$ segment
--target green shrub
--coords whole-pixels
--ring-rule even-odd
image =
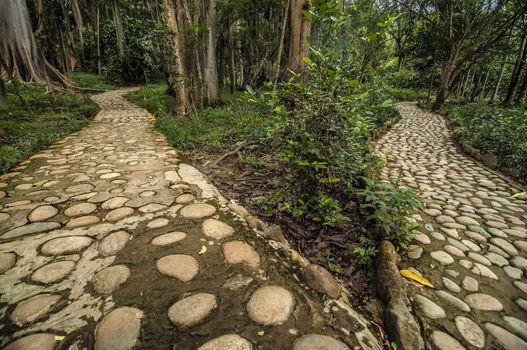
[[[367,238],[377,241],[381,239],[388,239],[397,247],[405,249],[409,244],[415,231],[420,226],[408,218],[422,207],[422,203],[414,189],[400,185],[400,178],[395,183],[385,182],[381,182],[365,179],[366,184],[365,188],[358,191],[361,201],[361,209],[367,214],[366,219],[370,224],[373,230],[373,235]]]
[[[102,91],[109,90],[114,90],[118,88],[117,84],[106,76],[85,72],[74,72],[71,77],[75,84],[81,88],[85,88],[93,90],[98,90]]]
[[[272,92],[267,93],[275,124],[273,139],[279,152],[279,158],[287,169],[287,175],[280,184],[280,189],[271,200],[271,204],[278,210],[284,210],[296,218],[306,218],[328,226],[337,226],[348,221],[343,209],[343,203],[349,201],[359,180],[376,162],[376,158],[368,150],[372,130],[389,119],[397,117],[393,104],[384,92],[373,89],[360,88],[358,81],[354,79],[348,62],[313,50],[314,62],[308,61],[308,78],[307,82],[296,76]]]

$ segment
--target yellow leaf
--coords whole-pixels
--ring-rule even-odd
[[[513,195],[512,194],[512,198],[515,198],[527,196],[527,192],[519,192]]]
[[[64,336],[55,335],[54,338],[56,341],[60,341],[64,339],[66,337]]]
[[[407,278],[411,279],[419,283],[429,287],[431,288],[435,288],[434,287],[428,280],[409,270],[400,270],[401,275],[402,275]]]
[[[263,336],[265,334],[264,330],[260,330],[260,332],[259,330],[257,334],[260,336]]]
[[[207,247],[204,245],[203,245],[200,250],[199,253],[199,255],[205,254],[207,251]]]

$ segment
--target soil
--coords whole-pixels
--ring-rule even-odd
[[[269,198],[271,194],[277,190],[277,183],[284,174],[284,169],[275,159],[272,149],[253,145],[250,149],[245,149],[236,154],[226,157],[215,166],[213,164],[226,153],[197,150],[186,153],[187,158],[208,177],[226,198],[235,200],[246,208],[253,214],[261,218],[267,222],[279,225],[285,236],[293,247],[312,262],[323,266],[331,271],[328,261],[341,267],[341,273],[336,273],[332,271],[335,277],[352,292],[354,306],[359,307],[366,305],[373,295],[373,289],[369,286],[371,275],[366,266],[360,265],[352,252],[355,247],[359,245],[359,238],[364,225],[356,203],[350,202],[345,209],[345,214],[352,219],[348,224],[340,228],[330,228],[305,220],[296,220],[283,211],[270,217],[262,205],[257,203],[262,199]],[[252,153],[259,164],[248,164],[242,161],[248,153]]]

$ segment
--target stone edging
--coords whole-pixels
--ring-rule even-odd
[[[377,294],[384,304],[385,308],[382,315],[384,323],[385,329],[390,338],[397,344],[398,348],[408,350],[419,350],[424,349],[424,342],[420,332],[420,327],[407,306],[408,300],[402,279],[397,266],[398,255],[392,243],[387,240],[383,240],[379,245],[379,249],[377,257],[376,280],[376,290]]]

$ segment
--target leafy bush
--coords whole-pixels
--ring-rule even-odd
[[[360,88],[357,80],[353,79],[350,63],[329,55],[313,50],[314,62],[308,61],[308,81],[303,81],[299,75],[282,84],[278,89],[268,93],[269,101],[275,120],[275,129],[273,138],[279,151],[279,157],[287,169],[288,173],[272,201],[278,209],[286,211],[298,218],[307,218],[328,226],[337,226],[348,221],[343,209],[343,203],[349,201],[361,176],[377,161],[369,152],[368,146],[371,139],[371,130],[397,115],[390,99],[384,100],[385,94],[376,90],[367,91]]]
[[[409,245],[415,230],[420,226],[408,218],[423,206],[415,190],[401,185],[399,178],[395,183],[385,182],[381,182],[365,179],[366,187],[357,192],[362,200],[361,209],[367,213],[366,220],[371,224],[374,231],[374,237],[380,239],[388,239],[398,247],[405,248]]]
[[[494,106],[484,103],[467,103],[461,100],[451,100],[442,106],[440,112],[447,115],[455,136],[462,141],[479,150],[482,154],[491,153],[497,156],[498,160],[497,169],[517,179],[523,183],[527,183],[527,110]],[[419,107],[430,108],[431,104],[420,103]]]
[[[113,90],[118,88],[118,85],[111,81],[107,76],[90,73],[84,72],[74,72],[71,77],[75,84],[81,88],[85,88],[93,90],[98,90],[102,91],[109,90]]]

